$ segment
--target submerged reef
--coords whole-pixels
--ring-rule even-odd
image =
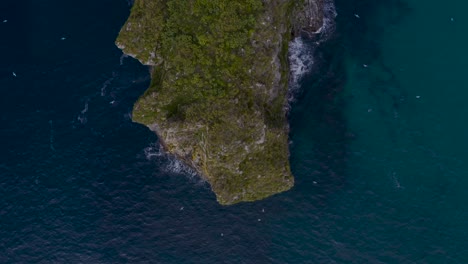
[[[244,201],[255,201],[288,190],[295,184],[290,170],[288,145],[287,100],[289,75],[288,54],[288,42],[303,31],[312,33],[319,31],[323,20],[321,0],[294,1],[290,0],[135,0],[129,17],[119,33],[116,44],[124,53],[151,67],[152,80],[150,86],[134,105],[132,117],[134,121],[145,125],[157,134],[164,149],[198,172],[211,186],[220,204],[226,205]]]

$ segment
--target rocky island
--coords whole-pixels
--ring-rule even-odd
[[[258,200],[289,189],[295,184],[290,170],[288,145],[287,100],[289,75],[288,54],[288,43],[302,31],[317,32],[323,23],[322,0],[149,0],[135,0],[129,17],[119,34],[116,44],[124,53],[151,67],[152,80],[150,86],[134,105],[132,117],[134,121],[145,125],[157,134],[164,149],[198,172],[211,186],[220,204],[228,205],[244,201]]]

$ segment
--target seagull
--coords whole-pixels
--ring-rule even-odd
[[[9,21],[5,19],[4,21],[3,19],[3,23],[5,23]]]
[[[453,22],[454,20],[453,16],[450,20]]]
[[[357,18],[359,18],[361,17],[357,14],[355,14],[353,15]]]
[[[15,72],[12,72],[12,74],[15,78],[17,76]]]
[[[366,68],[369,66],[367,64],[363,64],[363,67]]]
[[[66,39],[66,37],[62,37],[61,39],[62,41]]]
[[[418,99],[422,96],[417,95],[419,96],[416,96],[417,100]]]

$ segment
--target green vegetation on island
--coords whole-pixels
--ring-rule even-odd
[[[210,184],[220,204],[231,204],[243,201],[254,201],[290,189],[295,183],[290,171],[288,156],[288,126],[286,118],[288,78],[289,74],[287,56],[292,27],[291,15],[297,6],[297,1],[281,0],[135,0],[130,16],[115,42],[125,53],[152,67],[152,82],[148,89],[135,104],[133,111],[133,120],[147,126],[157,133],[165,149],[201,174]]]

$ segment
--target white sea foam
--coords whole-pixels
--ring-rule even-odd
[[[404,186],[402,186],[396,174],[396,172],[392,171],[394,172],[389,173],[396,189],[404,189]]]
[[[88,111],[89,107],[88,109],[89,103],[88,99],[85,103],[84,107],[81,112],[81,114],[84,114]]]
[[[290,81],[289,86],[293,93],[299,88],[301,81],[305,74],[309,72],[311,67],[313,64],[313,47],[305,43],[303,39],[299,37],[290,42],[289,47],[289,51],[290,75]]]
[[[321,35],[319,40],[318,41],[319,43],[328,40],[332,35],[335,31],[336,27],[335,19],[337,15],[336,8],[335,10],[334,0],[327,0],[325,1],[324,2],[324,15],[323,24],[318,33],[322,34]]]
[[[117,73],[116,72],[112,72],[112,77],[108,78],[103,84],[101,87],[101,96],[104,96],[106,91],[106,87],[107,89],[108,85],[110,85],[117,75]]]
[[[168,154],[169,161],[167,165],[164,167],[165,171],[177,174],[182,174],[187,175],[190,177],[188,178],[193,178],[197,176],[198,174],[191,168],[173,156],[169,155]]]
[[[187,176],[190,180],[194,180],[200,184],[206,183],[201,176],[193,169],[178,159],[174,156],[164,151],[162,146],[156,143],[152,143],[144,149],[144,153],[147,160],[163,160],[164,162],[161,168],[165,172],[172,174],[175,174]]]
[[[81,111],[77,118],[78,121],[82,124],[86,124],[87,122],[87,118],[86,113],[88,112],[89,108],[89,99],[86,99],[84,107]]]
[[[86,124],[87,122],[87,118],[85,116],[81,116],[81,115],[77,117],[77,120],[82,124]]]
[[[127,56],[124,52],[120,57],[120,66],[122,66],[124,61],[124,59],[128,57],[128,54]]]
[[[101,87],[101,96],[104,96],[105,94],[105,90],[110,83],[111,83],[112,79],[113,78],[106,80]]]
[[[294,96],[300,88],[301,82],[304,76],[311,71],[314,64],[314,60],[313,56],[316,47],[331,37],[335,31],[335,18],[337,15],[334,4],[334,0],[326,0],[324,3],[324,17],[322,26],[313,34],[318,38],[314,42],[305,40],[304,38],[298,37],[292,40],[289,44],[288,56],[290,65],[290,71],[289,94],[288,98],[290,102],[294,100]]]
[[[162,157],[166,155],[162,152],[162,148],[159,144],[153,143],[152,142],[149,146],[144,149],[144,153],[147,160],[152,160],[153,158]]]

